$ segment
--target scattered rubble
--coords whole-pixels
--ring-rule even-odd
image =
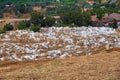
[[[112,48],[120,48],[120,36],[115,29],[103,27],[75,27],[71,28],[67,27],[51,27],[49,28],[43,28],[38,32],[35,33],[35,32],[27,30],[22,30],[10,31],[6,33],[2,34],[0,34],[0,59],[1,61],[8,60],[16,60],[20,61],[25,60],[38,60],[41,58],[51,59],[56,58],[64,59],[66,57],[74,56],[83,54],[87,54],[90,55],[98,51],[99,50],[105,49],[108,50]]]

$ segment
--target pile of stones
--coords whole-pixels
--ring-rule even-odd
[[[45,58],[46,59],[55,59],[53,58],[62,59],[68,57],[80,55],[86,54],[90,55],[95,53],[101,50],[105,50],[104,49],[108,50],[112,48],[120,48],[120,35],[115,29],[103,27],[71,27],[73,28],[67,27],[52,27],[48,28],[43,28],[39,31],[41,32],[35,32],[28,30],[22,30],[10,31],[6,33],[2,34],[0,34],[0,59],[1,61],[8,60],[16,60],[20,61],[27,60],[37,60]]]

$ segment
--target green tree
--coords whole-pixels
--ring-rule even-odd
[[[44,15],[42,13],[38,12],[34,11],[36,12],[32,12],[31,15],[31,20],[30,20],[33,25],[37,25],[41,26],[41,22],[43,21],[44,17]]]
[[[24,12],[25,14],[27,9],[26,5],[27,4],[20,4],[18,7],[19,12],[23,14]]]
[[[32,26],[30,29],[30,30],[35,32],[39,32],[40,28],[40,26]]]
[[[29,28],[25,25],[27,24],[23,21],[21,21],[20,23],[19,21],[18,28],[18,29],[23,30]]]
[[[96,8],[91,11],[91,12],[95,14],[96,16],[97,14],[97,17],[100,21],[106,12],[105,9],[97,8]]]
[[[50,27],[54,25],[55,23],[55,19],[53,17],[46,15],[41,14],[43,13],[37,12],[33,12],[31,15],[31,20],[30,20],[33,25],[35,26],[39,26],[46,27],[46,26]]]
[[[69,12],[68,12],[61,14],[61,19],[63,23],[64,24],[68,25],[73,24],[77,26],[88,26],[90,23],[90,14],[86,12],[82,13],[79,11],[71,11]]]
[[[31,25],[30,21],[28,20],[29,21],[25,21],[27,20],[23,21],[26,25],[26,27],[30,27]]]
[[[79,16],[75,18],[74,23],[75,25],[80,26],[89,26],[90,24],[90,14],[89,14],[85,12],[85,13],[80,14]]]
[[[74,23],[75,18],[79,16],[80,13],[81,15],[81,12],[75,11],[70,11],[60,14],[61,19],[64,25],[65,24],[70,24]]]
[[[46,16],[46,18],[42,21],[41,26],[44,27],[50,27],[54,25],[55,23],[55,18],[54,18],[50,16]]]
[[[80,8],[80,7],[74,4],[69,4],[71,5],[67,5],[59,6],[57,9],[57,13],[60,14],[61,13],[65,13],[69,11],[75,11],[76,10],[77,11],[78,10],[79,12]]]
[[[113,21],[113,24],[110,24],[109,26],[116,29],[117,28],[118,28],[117,24],[117,20],[115,18]]]
[[[6,32],[5,30],[0,30],[0,34],[2,34]]]
[[[3,29],[3,30],[8,31],[9,31],[14,29],[12,25],[9,23],[10,24],[6,24]]]

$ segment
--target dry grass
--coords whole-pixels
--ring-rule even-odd
[[[98,54],[95,54],[90,56],[86,55],[81,56],[77,57],[75,57],[67,58],[63,60],[59,60],[43,61],[29,61],[19,62],[11,61],[13,62],[8,61],[4,62],[0,62],[0,80],[120,80],[120,52],[114,51],[110,52],[102,51]]]

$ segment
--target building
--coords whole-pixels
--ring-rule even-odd
[[[9,8],[11,9],[15,7],[14,6],[12,3],[11,5],[7,5],[4,7]]]
[[[114,19],[117,20],[117,25],[119,25],[120,23],[120,14],[116,13],[111,13],[113,14],[105,14],[103,18],[102,19],[103,24],[106,25],[113,24]]]

